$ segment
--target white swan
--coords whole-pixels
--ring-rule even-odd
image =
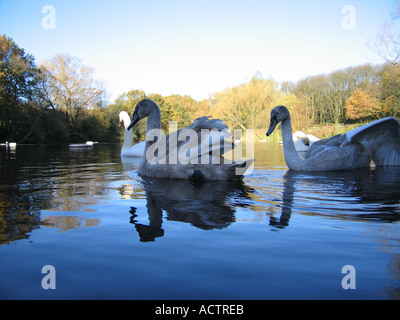
[[[305,159],[300,158],[295,149],[292,137],[292,130],[289,110],[284,106],[277,106],[271,112],[270,126],[267,132],[267,137],[271,134],[278,123],[281,122],[282,137],[283,139],[285,160],[288,167],[293,170],[300,171],[322,171],[345,170],[370,166],[371,158],[376,166],[387,165],[400,165],[400,125],[398,120],[394,117],[390,117],[375,121],[348,132],[342,135],[340,134],[327,139],[320,140],[314,143],[306,153]]]
[[[301,131],[295,131],[297,132],[293,133],[293,138],[294,144],[296,151],[301,152],[307,152],[313,143],[319,140],[318,138],[312,135],[308,135]]]
[[[124,125],[124,140],[123,145],[121,149],[121,156],[136,157],[142,157],[144,153],[145,147],[145,141],[136,144],[132,146],[133,135],[133,131],[130,131],[127,129],[131,121],[131,120],[127,112],[123,111],[121,111],[119,115],[119,122],[118,126],[120,127],[123,123]]]
[[[135,108],[132,120],[128,130],[132,127],[140,120],[148,116],[145,152],[138,170],[140,175],[150,177],[182,179],[209,181],[222,180],[232,180],[241,179],[246,169],[253,163],[254,159],[238,162],[234,162],[226,159],[221,155],[233,149],[233,143],[225,140],[227,138],[231,138],[232,135],[226,131],[228,128],[220,119],[208,119],[211,117],[202,117],[195,119],[193,123],[187,127],[171,133],[161,139],[161,115],[159,107],[154,101],[148,99],[144,99],[139,102]],[[185,157],[183,162],[181,156]],[[156,136],[157,140],[153,137]]]
[[[72,148],[88,148],[93,147],[93,145],[97,142],[89,141],[84,142],[86,143],[78,144],[70,144],[69,147]]]
[[[16,148],[16,143],[14,142],[10,142],[6,141],[6,143],[5,143],[7,148],[14,149]]]

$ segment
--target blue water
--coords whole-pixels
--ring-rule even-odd
[[[400,168],[374,168],[349,172],[314,174],[293,173],[287,170],[280,144],[256,143],[255,168],[240,184],[224,183],[206,183],[199,185],[184,181],[145,179],[138,177],[136,163],[121,161],[119,145],[97,144],[91,149],[70,150],[64,145],[18,145],[15,151],[0,149],[0,298],[5,299],[400,299]],[[55,289],[44,289],[41,282],[47,274],[40,272],[45,265],[53,265]],[[346,264],[355,267],[350,280],[355,288],[343,289],[342,279],[350,274],[341,272]]]

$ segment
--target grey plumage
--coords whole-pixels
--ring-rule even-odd
[[[396,118],[391,117],[378,120],[350,131],[344,134],[340,134],[327,139],[316,141],[309,149],[306,154],[304,159],[300,158],[295,150],[292,138],[292,130],[289,110],[284,106],[277,106],[271,112],[271,122],[267,134],[270,135],[278,123],[281,122],[282,136],[284,145],[285,161],[290,169],[298,171],[323,171],[346,170],[370,166],[371,160],[378,166],[385,165],[400,166],[400,124]]]
[[[232,150],[234,147],[233,142],[228,140],[232,135],[227,131],[228,127],[220,119],[212,119],[208,116],[198,118],[194,120],[192,124],[185,128],[172,132],[164,137],[161,136],[161,114],[158,106],[153,100],[145,99],[138,103],[135,108],[132,120],[128,130],[140,120],[147,117],[147,135],[144,156],[139,167],[139,172],[142,176],[163,178],[186,179],[190,179],[206,181],[221,180],[236,180],[241,179],[245,170],[236,170],[247,168],[253,163],[254,159],[238,162],[234,162],[222,156],[225,153]],[[158,139],[152,140],[148,136],[152,133],[156,135]]]

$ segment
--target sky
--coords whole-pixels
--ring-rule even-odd
[[[208,99],[212,94],[248,81],[258,72],[265,78],[277,81],[296,81],[312,75],[325,74],[341,69],[366,63],[378,64],[384,62],[369,48],[368,43],[373,40],[396,6],[396,0],[273,0],[249,0],[243,1],[229,0],[111,0],[0,0],[0,33],[9,36],[28,53],[33,55],[38,66],[56,54],[65,53],[81,58],[84,65],[94,68],[96,79],[104,81],[111,101],[128,90],[139,89],[149,93],[189,95],[196,100]]]

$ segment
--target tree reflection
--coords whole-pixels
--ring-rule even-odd
[[[69,150],[67,145],[56,145],[52,146],[40,145],[19,145],[13,154],[4,151],[0,152],[0,244],[8,243],[16,240],[29,238],[29,233],[41,226],[57,227],[61,231],[96,225],[100,223],[98,219],[90,219],[80,215],[68,216],[43,216],[43,210],[73,212],[79,212],[94,211],[88,207],[98,203],[108,192],[106,186],[112,175],[108,164],[112,162],[115,152],[115,147],[92,148],[91,150]]]

